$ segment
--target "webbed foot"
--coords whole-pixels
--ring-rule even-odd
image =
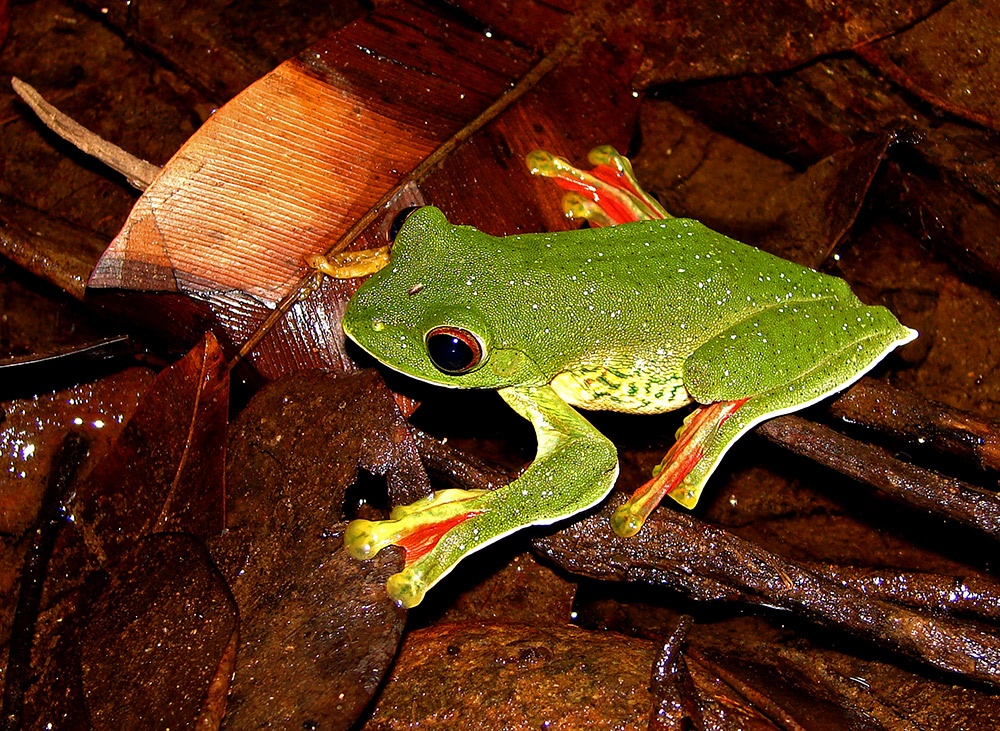
[[[427,589],[445,575],[455,563],[446,566],[432,553],[446,535],[469,519],[483,512],[482,498],[489,491],[449,489],[441,491],[409,505],[395,508],[388,519],[379,521],[355,520],[348,524],[344,537],[345,550],[353,557],[359,559],[371,558],[387,546],[396,545],[404,549],[404,570],[390,577],[386,585],[390,596],[408,608],[420,603]]]
[[[526,156],[526,162],[531,174],[552,178],[567,192],[563,199],[564,213],[570,218],[585,219],[595,226],[602,227],[642,220],[656,220],[672,217],[639,184],[628,159],[621,155],[609,144],[591,149],[587,159],[594,167],[589,171],[580,170],[564,159],[542,150],[536,150]]]
[[[668,495],[686,507],[694,507],[715,464],[721,456],[706,462],[706,456],[721,427],[748,399],[734,401],[719,402],[699,407],[688,416],[677,433],[677,440],[655,470],[653,478],[638,488],[629,500],[615,511],[611,519],[611,524],[615,533],[623,537],[630,537],[639,532],[652,510]]]

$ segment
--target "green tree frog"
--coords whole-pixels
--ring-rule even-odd
[[[853,383],[895,348],[917,337],[884,307],[863,305],[843,280],[807,269],[726,237],[691,219],[669,218],[587,230],[495,237],[449,222],[438,208],[422,207],[407,217],[392,246],[390,261],[363,284],[348,305],[342,324],[347,335],[380,362],[415,379],[451,388],[493,389],[536,429],[537,456],[520,477],[497,491],[445,490],[392,512],[389,521],[352,520],[343,539],[350,555],[367,559],[390,544],[405,548],[405,569],[390,578],[387,591],[404,606],[413,606],[465,556],[525,527],[560,521],[600,503],[612,489],[618,473],[617,449],[575,409],[611,410],[636,414],[654,414],[695,405],[658,470],[614,515],[611,527],[622,536],[634,535],[664,495],[693,508],[711,474],[732,444],[761,420],[802,409]]]

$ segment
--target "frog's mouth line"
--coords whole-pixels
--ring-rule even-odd
[[[421,376],[400,366],[395,365],[362,344],[345,323],[343,329],[348,338],[358,347],[370,356],[380,364],[394,371],[414,380],[431,385],[441,387],[455,389],[469,389],[468,384],[457,382],[450,382],[435,380]],[[488,352],[481,362],[485,363],[488,359]],[[454,379],[468,374],[462,374],[458,376],[449,376]]]

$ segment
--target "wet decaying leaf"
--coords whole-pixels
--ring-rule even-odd
[[[882,137],[834,152],[802,173],[726,138],[668,104],[644,110],[644,125],[648,133],[668,142],[669,155],[663,155],[658,147],[636,160],[636,170],[667,185],[653,188],[671,214],[693,216],[734,237],[806,266],[818,266],[831,255],[844,238],[858,214],[889,141]]]
[[[275,13],[269,13],[268,8],[252,3],[234,5],[224,0],[210,0],[188,8],[183,15],[184,27],[197,30],[197,35],[180,39],[176,37],[179,19],[176,6],[167,0],[144,1],[141,7],[103,4],[94,0],[81,0],[77,4],[104,18],[109,26],[126,37],[147,55],[169,59],[177,73],[217,105],[226,101],[301,49],[311,45],[362,12],[362,7],[356,2],[327,3],[320,9],[307,0],[286,0]],[[275,14],[280,15],[280,33],[267,32],[266,27],[275,21]]]
[[[209,336],[202,344],[157,377],[107,457],[80,484],[73,512],[91,549],[102,561],[149,532],[184,531],[205,537],[219,533],[223,524],[223,477],[225,426],[228,420],[229,382],[226,367],[215,340]]]
[[[837,247],[843,242],[863,205],[873,178],[880,165],[889,140],[883,137],[839,151],[813,165],[786,188],[765,199],[756,215],[757,219],[778,222],[778,228],[760,231],[753,235],[754,245],[805,266],[818,267],[833,255]]]
[[[677,626],[664,643],[652,667],[650,689],[655,699],[651,708],[647,728],[651,731],[667,731],[675,729],[679,731],[687,725],[697,727],[703,725],[700,708],[695,705],[693,687],[682,652],[692,621],[690,616],[682,616],[679,620]]]
[[[648,688],[649,670],[655,651],[653,644],[609,633],[594,635],[569,626],[559,629],[510,624],[462,624],[441,624],[409,633],[371,719],[362,727],[371,731],[424,727],[514,730],[546,728],[559,729],[644,729],[650,701]]]
[[[69,429],[83,433],[90,444],[89,459],[81,473],[85,473],[105,455],[111,442],[118,437],[124,422],[131,416],[141,396],[153,378],[153,372],[142,368],[126,370],[108,377],[61,391],[8,401],[2,404],[4,419],[0,426],[0,448],[5,459],[4,469],[0,473],[0,532],[7,534],[22,534],[35,519],[46,480],[50,471],[52,458]]]
[[[0,236],[4,256],[29,271],[46,273],[48,278],[74,297],[83,299],[86,283],[95,262],[106,246],[106,240],[93,232],[66,223],[42,214],[0,194]]]
[[[273,724],[291,728],[349,729],[373,696],[396,651],[406,613],[389,599],[384,589],[386,578],[401,567],[389,552],[367,563],[351,559],[342,550],[344,493],[355,483],[359,470],[384,479],[395,502],[411,502],[429,489],[415,446],[388,390],[374,372],[367,371],[337,379],[321,372],[302,372],[274,382],[257,394],[234,425],[230,439],[228,474],[229,495],[226,533],[211,542],[212,552],[231,586],[241,613],[240,642],[226,725],[234,729]]]
[[[746,729],[756,731],[774,731],[785,728],[797,728],[793,723],[779,723],[771,719],[776,717],[783,722],[788,720],[787,714],[771,713],[771,707],[766,714],[756,707],[754,702],[759,700],[760,694],[747,693],[747,686],[734,681],[733,676],[723,677],[718,674],[716,667],[700,658],[688,647],[685,663],[693,680],[697,697],[695,710],[690,714],[673,712],[668,715],[661,714],[646,727],[657,728],[653,723],[666,724],[686,724],[690,727],[699,728],[692,719],[699,718],[704,729]]]
[[[40,615],[28,619],[34,628],[33,681],[25,696],[23,727],[42,727],[50,723],[64,727],[121,727],[122,718],[142,719],[127,709],[150,708],[149,715],[193,723],[200,716],[218,718],[230,671],[235,615],[232,599],[204,549],[193,535],[221,530],[223,446],[228,407],[228,374],[210,337],[186,357],[151,380],[147,371],[127,372],[90,387],[91,391],[118,390],[117,398],[125,398],[141,384],[147,387],[124,427],[111,428],[118,436],[110,448],[96,439],[98,461],[73,484],[63,515],[74,515],[72,523],[63,518],[44,582]],[[73,417],[73,408],[97,409],[116,400],[71,395],[63,411],[92,430],[102,418],[120,422],[122,415],[92,412]],[[163,537],[170,531],[188,531],[186,535]],[[25,576],[18,589],[25,592]]]
[[[995,699],[983,699],[980,689],[917,677],[901,669],[858,658],[825,642],[818,645],[793,642],[779,629],[766,629],[757,618],[747,617],[730,623],[729,633],[703,632],[697,624],[689,637],[687,663],[692,670],[702,663],[740,693],[730,704],[750,704],[766,710],[767,718],[773,719],[769,728],[796,729],[867,729],[980,728],[984,719],[995,713]],[[735,723],[716,725],[706,724],[707,728],[741,729],[748,727],[737,719]]]
[[[232,671],[237,616],[232,597],[201,543],[189,535],[158,534],[140,540],[107,567],[107,572],[93,574],[84,589],[67,593],[38,617],[33,652],[34,681],[27,696],[22,728],[149,728],[150,719],[161,719],[164,727],[194,727],[200,720],[217,728]]]
[[[51,478],[54,458],[67,434],[74,431],[87,441],[88,453],[77,474],[84,475],[105,456],[112,441],[120,434],[123,423],[134,411],[142,394],[153,378],[152,372],[142,368],[132,368],[113,375],[68,389],[30,398],[22,398],[0,404],[4,418],[0,426],[0,445],[4,459],[4,467],[0,472],[0,604],[0,636],[6,638],[10,632],[15,604],[18,600],[23,560],[31,544],[32,527],[39,519],[48,520],[53,516],[40,516],[46,484]]]
[[[584,26],[598,27],[608,36],[620,31],[643,50],[644,61],[633,81],[638,88],[664,83],[789,69],[820,56],[841,51],[894,33],[947,3],[942,0],[923,0],[916,2],[841,3],[823,6],[773,0],[766,2],[728,2],[710,6],[696,1],[590,2],[583,0],[564,0],[529,5],[530,11],[513,12],[508,3],[486,3],[475,0],[450,0],[452,4],[521,43],[550,48]]]
[[[48,566],[63,518],[66,503],[70,496],[77,472],[86,456],[89,444],[80,432],[69,432],[63,440],[53,459],[48,483],[33,528],[28,537],[16,598],[16,605],[9,627],[2,707],[0,714],[4,727],[17,727],[22,717],[25,695],[31,685],[32,671],[32,649],[36,623]]]
[[[348,558],[339,550],[346,490],[355,482],[359,470],[384,478],[393,502],[410,502],[429,490],[416,449],[393,398],[373,371],[335,381],[323,373],[301,373],[264,389],[244,411],[231,436],[227,531],[187,517],[195,506],[221,517],[221,507],[204,501],[220,493],[206,481],[222,478],[213,468],[222,455],[204,433],[226,434],[220,426],[218,351],[210,341],[158,377],[107,457],[85,478],[73,500],[78,526],[64,528],[45,594],[56,599],[36,621],[34,670],[38,680],[27,690],[24,727],[147,728],[154,720],[165,727],[192,727],[197,720],[216,728],[227,708],[227,723],[238,728],[286,718],[296,725],[349,728],[368,704],[395,652],[406,614],[384,594],[385,579],[399,567],[391,553],[367,564]],[[184,444],[152,444],[155,425],[180,415],[186,427],[160,428],[156,433],[186,436]],[[161,488],[140,492],[132,475],[145,475]],[[101,567],[91,574],[81,572],[88,559]],[[177,489],[180,482],[199,488],[198,495]],[[210,539],[210,555],[194,532]],[[114,513],[108,507],[108,496],[115,496]]]
[[[991,92],[1000,81],[1000,61],[994,52],[995,32],[992,22],[1000,8],[995,2],[960,0],[948,3],[938,12],[885,40],[857,48],[863,58],[876,65],[889,77],[934,106],[944,111],[996,130],[1000,124],[1000,110],[996,96]]]
[[[650,0],[642,31],[647,42],[645,63],[635,82],[641,87],[668,82],[785,70],[821,56],[847,50],[864,42],[886,36],[904,28],[946,3],[936,0],[917,2],[861,2],[815,5],[775,0],[764,2],[731,2],[711,6],[696,2],[668,2]]]
[[[353,283],[318,283],[303,261],[304,257],[377,241],[398,209],[425,198],[411,199],[408,188],[417,181],[447,213],[498,233],[537,229],[540,209],[545,226],[564,226],[555,205],[541,203],[523,184],[522,159],[539,143],[555,149],[610,140],[623,145],[637,100],[626,85],[639,58],[602,43],[567,44],[547,55],[413,3],[387,4],[283,64],[220,110],[188,141],[138,201],[124,227],[102,257],[89,281],[90,290],[123,289],[185,294],[196,300],[196,327],[208,321],[229,351],[241,350],[267,378],[304,366],[351,371],[338,323],[341,307],[353,290]],[[493,204],[485,211],[466,193],[487,170],[492,178]],[[590,80],[586,96],[578,95],[576,80],[595,63],[608,66],[617,63],[615,74]],[[166,300],[161,307],[191,309],[191,300],[180,304]]]
[[[92,602],[81,635],[81,660],[83,693],[93,729],[185,728],[193,726],[200,717],[219,720],[225,707],[224,698],[232,675],[237,628],[237,607],[224,580],[213,565],[203,544],[191,535],[162,533],[139,540],[120,560],[109,566],[107,584]],[[221,698],[210,692],[215,683],[221,686]]]
[[[732,133],[739,127],[738,137],[767,152],[809,164],[849,144],[852,137],[896,131],[904,135],[877,184],[874,198],[882,210],[889,209],[918,238],[932,242],[941,254],[994,284],[1000,280],[1000,266],[994,234],[998,224],[997,145],[995,138],[948,119],[941,120],[924,107],[911,104],[909,98],[856,58],[844,57],[812,63],[787,76],[742,78],[710,82],[691,88],[680,88],[668,97],[717,130]]]

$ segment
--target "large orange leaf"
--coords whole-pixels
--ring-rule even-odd
[[[582,92],[578,81],[587,65],[621,68],[626,57],[596,44],[584,46],[571,62],[567,53],[577,47],[567,42],[547,55],[430,11],[418,4],[382,7],[275,69],[222,108],[180,149],[145,192],[97,266],[89,282],[90,289],[122,289],[183,294],[192,300],[163,314],[157,301],[157,319],[169,320],[195,309],[192,330],[209,321],[231,353],[243,349],[267,376],[310,365],[347,371],[338,311],[352,291],[350,283],[317,282],[303,263],[303,256],[335,250],[376,236],[392,200],[422,201],[412,184],[420,181],[432,191],[430,197],[452,215],[483,213],[464,221],[503,231],[561,224],[555,204],[532,203],[533,186],[523,171],[522,156],[541,143],[556,150],[607,141],[624,144],[637,102],[621,79],[604,73]]]

